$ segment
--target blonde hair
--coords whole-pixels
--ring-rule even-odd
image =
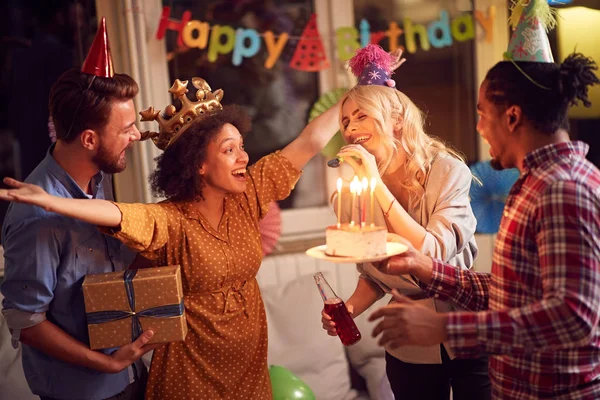
[[[363,113],[374,119],[377,130],[383,145],[387,150],[388,158],[379,162],[378,167],[380,174],[383,174],[400,148],[404,150],[407,156],[406,165],[406,179],[400,184],[414,196],[421,199],[424,194],[424,187],[425,179],[430,170],[434,160],[440,154],[445,153],[465,162],[464,157],[457,151],[449,147],[439,139],[428,135],[424,130],[424,116],[421,110],[403,93],[395,89],[382,86],[374,86],[359,85],[349,90],[342,99],[342,104],[348,99],[353,100]],[[401,130],[399,134],[385,130],[386,123],[391,120],[396,121],[401,120]],[[341,121],[341,112],[340,115],[340,129],[344,131]]]

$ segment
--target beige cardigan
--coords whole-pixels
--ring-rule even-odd
[[[420,200],[410,200],[407,211],[413,219],[426,229],[427,233],[420,251],[425,254],[463,268],[470,268],[477,253],[477,248],[474,237],[476,219],[470,206],[469,193],[472,177],[470,170],[463,162],[447,155],[442,155],[435,160],[425,181],[425,196]],[[357,264],[361,277],[373,281],[386,293],[390,293],[392,288],[396,288],[400,293],[413,297],[419,297],[425,294],[410,276],[397,277],[383,273],[369,263]],[[439,346],[424,347],[410,346],[403,346],[395,349],[385,348],[390,354],[407,363],[430,364],[441,364],[441,356]],[[459,308],[449,303],[432,298],[417,300],[420,304],[440,312],[448,312]],[[374,214],[376,225],[386,226],[381,206],[375,208]],[[454,358],[450,349],[446,346],[450,357]],[[350,206],[341,208],[349,211]],[[401,236],[403,232],[395,232]]]

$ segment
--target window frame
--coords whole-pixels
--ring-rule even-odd
[[[162,0],[96,0],[97,14],[106,16],[114,62],[116,71],[130,74],[140,85],[140,94],[134,101],[137,110],[141,110],[149,104],[169,104],[168,90],[170,86],[164,41],[155,40],[155,35],[162,8]],[[319,207],[299,208],[282,211],[282,234],[280,252],[286,252],[286,248],[298,249],[307,247],[324,237],[324,227],[335,222],[335,216],[329,204]],[[151,142],[136,143],[129,155],[130,159],[129,166],[124,172],[115,176],[115,193],[120,202],[155,202],[161,200],[152,195],[147,178],[154,167],[154,158],[160,153]],[[491,5],[495,7],[493,40],[491,44],[476,40],[476,74],[473,78],[478,88],[488,69],[500,60],[508,44],[508,0],[475,0],[475,9],[487,11]],[[339,27],[354,25],[353,0],[314,0],[315,11],[319,17],[317,21],[320,32],[331,34]],[[338,60],[331,41],[325,40],[324,45],[332,67],[319,72],[319,92],[322,94],[348,85],[348,75],[342,62]],[[325,168],[325,182],[327,195],[335,191],[335,182],[340,173],[337,169]],[[479,160],[489,159],[488,146],[478,137]],[[141,131],[152,129],[150,124],[137,122],[138,127]],[[484,34],[481,27],[476,23],[476,34],[479,38]],[[493,239],[482,237],[478,239],[488,241]]]

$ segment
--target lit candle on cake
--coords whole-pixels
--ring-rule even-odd
[[[363,192],[362,201],[363,205],[362,206],[362,208],[361,227],[365,226],[366,222],[366,201],[368,185],[369,183],[367,178],[363,176],[362,183],[362,194]]]
[[[342,213],[341,206],[342,202],[341,204],[342,184],[343,186],[342,178],[338,178],[337,181],[337,185],[338,197],[337,201],[338,205],[337,210],[337,227],[340,228],[341,226],[341,211]]]
[[[356,184],[355,185],[357,193],[358,201],[358,217],[359,227],[363,228],[362,227],[362,191],[363,193],[361,182],[355,176],[356,180]]]
[[[373,177],[370,182],[370,214],[372,222],[371,221],[371,226],[375,226],[374,213],[374,192],[376,184],[376,179]]]
[[[354,211],[356,199],[356,185],[354,180],[350,182],[350,192],[352,196],[351,216],[350,217],[351,221],[350,222],[350,226],[354,226]]]

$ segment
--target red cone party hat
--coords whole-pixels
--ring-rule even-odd
[[[106,27],[105,17],[102,17],[102,19],[91,47],[81,69],[85,73],[101,77],[109,78],[114,76],[114,71]]]

